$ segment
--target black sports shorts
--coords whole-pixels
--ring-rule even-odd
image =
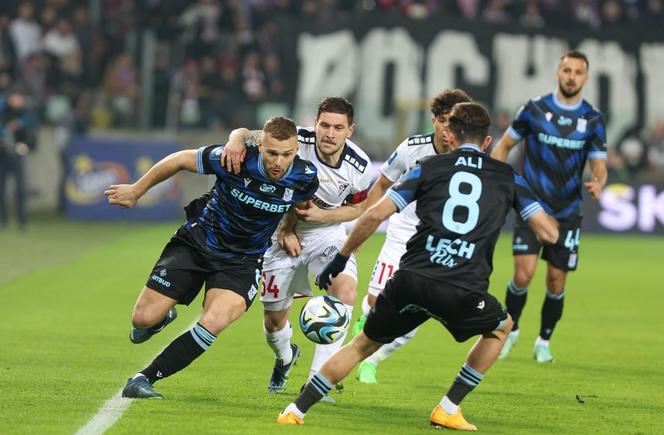
[[[506,311],[495,297],[485,292],[471,291],[435,281],[406,270],[398,270],[388,282],[384,291],[379,295],[375,305],[368,316],[363,330],[367,337],[377,342],[388,343],[412,330],[430,318],[438,319],[459,343],[476,335],[489,333],[497,328],[507,317]]]
[[[578,254],[580,241],[582,217],[578,216],[570,219],[562,220],[558,219],[560,236],[556,244],[550,245],[542,245],[528,225],[519,216],[516,220],[513,235],[513,246],[512,244],[513,255],[537,255],[543,246],[541,258],[557,268],[566,271],[572,271],[576,270],[578,263]]]
[[[262,268],[262,259],[245,257],[239,258],[222,258],[212,257],[200,250],[182,241],[174,236],[165,247],[159,259],[156,263],[145,286],[176,300],[181,304],[189,305],[195,298],[205,282],[205,289],[217,288],[230,290],[244,297],[247,311],[258,292]]]

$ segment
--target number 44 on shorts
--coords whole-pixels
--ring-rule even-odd
[[[576,268],[577,258],[577,253],[578,247],[580,243],[580,229],[578,228],[575,230],[568,230],[565,238],[564,245],[570,252],[570,255],[568,261],[568,267],[572,268]]]

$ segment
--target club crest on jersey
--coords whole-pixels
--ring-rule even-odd
[[[577,119],[577,123],[576,130],[581,133],[582,133],[586,132],[587,124],[587,120],[582,118]]]
[[[340,195],[349,187],[350,183],[342,183],[338,186],[337,190],[337,194]]]
[[[268,184],[262,184],[259,189],[261,191],[267,193],[273,193],[276,191],[276,187],[272,185]]]
[[[294,191],[293,190],[289,188],[285,188],[283,199],[284,201],[288,201],[292,200],[293,195]]]
[[[557,124],[561,126],[568,126],[572,124],[572,119],[564,116],[560,115],[557,121]]]

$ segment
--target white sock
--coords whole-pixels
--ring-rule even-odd
[[[368,300],[368,295],[365,295],[362,301],[361,307],[362,311],[362,313],[365,317],[368,316],[369,313],[372,307],[369,305]]]
[[[446,396],[440,401],[440,405],[447,414],[452,415],[456,414],[458,411],[459,406],[455,404]]]
[[[539,345],[547,347],[549,347],[550,343],[550,340],[545,340],[538,336],[535,343],[535,346],[539,346]]]
[[[334,343],[325,345],[321,344],[316,344],[309,377],[310,379],[314,373],[318,372],[327,360],[339,349],[343,346],[343,343],[348,332],[348,329],[339,340]],[[353,305],[345,305],[347,310],[348,316],[352,316]]]
[[[287,414],[285,413],[291,412],[296,416],[299,418],[303,419],[305,417],[306,413],[304,413],[298,409],[295,403],[290,403],[282,412],[282,414]]]
[[[264,334],[268,344],[273,351],[276,358],[282,360],[284,364],[288,364],[291,362],[293,354],[292,352],[290,340],[292,336],[292,329],[290,324],[287,320],[286,326],[282,329],[278,331],[270,333],[264,328]]]
[[[403,346],[415,336],[417,329],[417,328],[411,331],[403,336],[397,338],[391,342],[384,345],[371,355],[364,360],[371,363],[376,366],[386,359],[394,352]]]
[[[515,330],[517,331],[512,331],[507,335],[512,336],[518,338],[519,336],[519,334],[520,330]]]

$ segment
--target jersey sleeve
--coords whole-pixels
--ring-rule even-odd
[[[372,178],[372,167],[370,163],[368,163],[365,170],[360,177],[359,177],[350,194],[346,197],[344,202],[350,204],[357,204],[363,202],[367,198],[369,190],[371,185]]]
[[[606,132],[603,114],[599,114],[599,119],[595,122],[592,134],[588,141],[590,146],[588,153],[588,160],[606,160],[607,158]]]
[[[308,170],[307,172],[311,178],[309,182],[305,186],[303,190],[303,196],[301,200],[303,201],[311,199],[319,188],[319,180],[317,174],[317,168],[312,164],[307,164]]]
[[[197,150],[196,159],[197,172],[201,174],[214,174],[222,177],[226,175],[227,173],[225,169],[221,164],[221,159],[220,157],[224,147],[223,145],[215,144],[203,147],[202,147]]]
[[[519,141],[523,139],[530,131],[530,121],[531,111],[528,105],[524,105],[519,108],[510,126],[506,131],[514,140]]]
[[[536,195],[532,191],[526,180],[513,171],[513,175],[515,187],[513,203],[513,207],[520,215],[525,222],[528,219],[538,212],[543,210],[537,199]]]
[[[406,139],[395,149],[388,159],[380,168],[380,173],[391,181],[394,182],[398,180],[408,169],[407,155],[408,139]]]
[[[423,180],[422,173],[422,168],[420,165],[416,165],[399,179],[399,182],[393,186],[388,190],[387,195],[394,203],[399,211],[403,210],[407,205],[415,200],[417,191]]]

